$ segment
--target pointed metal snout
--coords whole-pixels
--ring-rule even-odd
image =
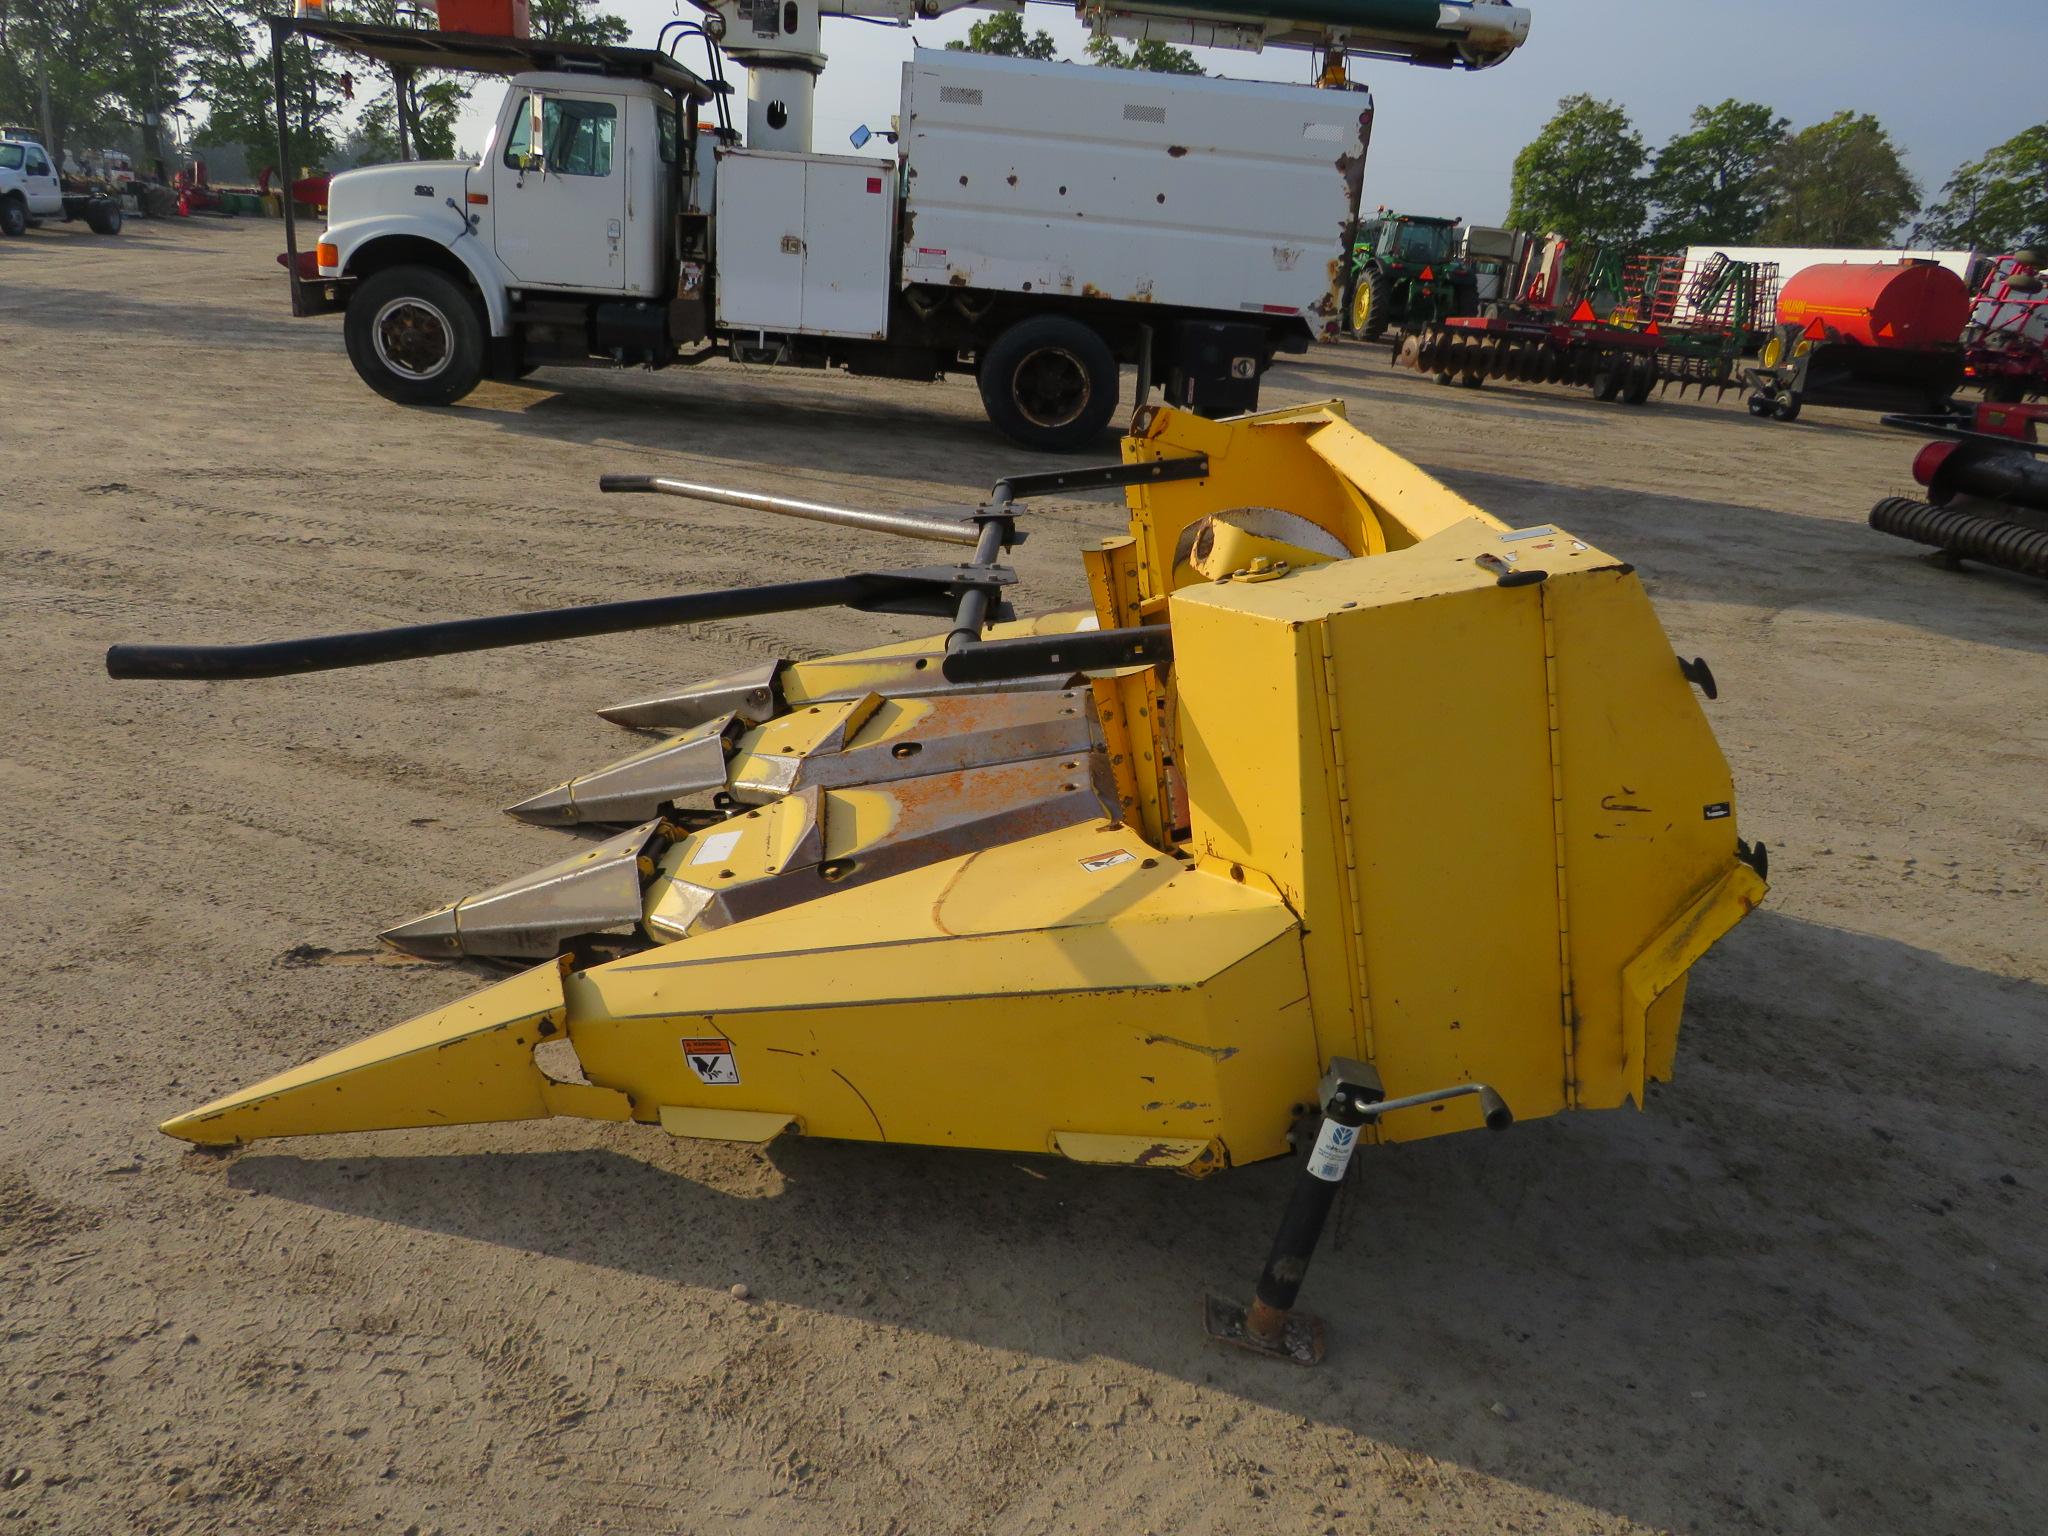
[[[642,854],[666,835],[661,822],[651,821],[556,863],[390,929],[379,936],[398,949],[432,959],[465,955],[504,958],[544,959],[556,956],[566,941],[592,934],[631,931],[641,920],[643,883],[652,872],[651,860],[643,869]]]
[[[727,712],[684,734],[615,763],[589,772],[507,808],[507,814],[531,824],[557,826],[637,822],[659,815],[664,807],[686,796],[725,787],[728,737],[736,732],[736,715]]]
[[[725,714],[736,715],[750,725],[762,723],[778,713],[777,675],[784,663],[777,660],[760,668],[598,710],[601,719],[630,728],[683,729],[699,727]]]

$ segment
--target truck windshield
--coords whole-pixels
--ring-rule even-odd
[[[14,143],[0,143],[0,169],[21,169],[24,159],[24,147]]]

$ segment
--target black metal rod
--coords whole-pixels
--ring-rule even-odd
[[[949,653],[978,642],[986,625],[994,590],[991,586],[974,586],[962,592],[956,612],[954,625],[947,638],[945,648]],[[1013,535],[1013,523],[1009,514],[1010,500],[999,490],[990,512],[981,521],[972,564],[991,567]]]
[[[1205,453],[1173,458],[1008,476],[996,483],[996,496],[1019,500],[1055,492],[1120,488],[1138,484],[1169,482],[1207,477],[1210,465]]]
[[[1071,632],[1063,634],[972,643],[948,652],[941,666],[948,682],[994,682],[1063,672],[1103,670],[1132,666],[1164,664],[1172,655],[1171,631],[1164,624],[1131,628]]]
[[[273,677],[600,635],[669,625],[756,616],[832,606],[857,606],[932,595],[936,587],[929,577],[884,573],[866,573],[812,581],[695,593],[243,645],[114,645],[106,655],[107,674],[116,678],[207,680]]]

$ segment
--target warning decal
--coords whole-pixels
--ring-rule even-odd
[[[740,1082],[731,1042],[726,1039],[686,1039],[681,1042],[686,1061],[697,1078],[706,1085],[717,1086],[736,1085]]]
[[[1134,862],[1136,856],[1124,849],[1116,849],[1078,860],[1082,868],[1090,873],[1099,872],[1125,863]]]

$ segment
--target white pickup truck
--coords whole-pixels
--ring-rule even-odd
[[[75,195],[64,192],[57,170],[40,142],[20,137],[0,137],[0,234],[15,238],[46,219],[83,219],[95,234],[117,234],[124,220],[118,201],[98,195]]]
[[[483,380],[561,364],[668,366],[713,356],[920,380],[973,372],[990,419],[1016,441],[1043,448],[1075,447],[1099,435],[1117,407],[1122,363],[1181,403],[1215,415],[1252,408],[1272,356],[1335,334],[1372,110],[1366,92],[1151,74],[919,49],[904,69],[894,159],[741,147],[735,134],[696,120],[720,89],[657,52],[497,40],[488,64],[458,40],[302,21],[323,42],[442,67],[493,68],[520,60],[478,162],[404,162],[346,172],[331,182],[326,231],[292,266],[295,313],[344,312],[349,358],[369,386],[401,403],[457,401]]]

